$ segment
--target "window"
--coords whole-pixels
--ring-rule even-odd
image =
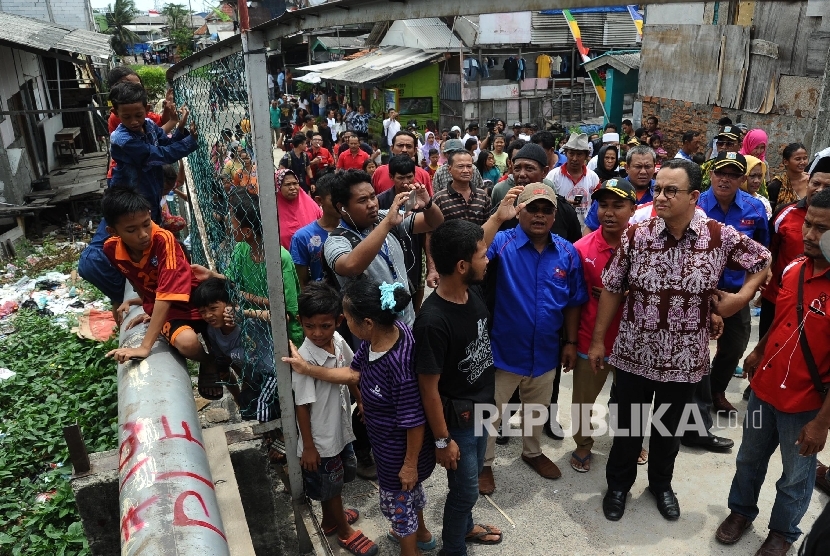
[[[413,98],[399,98],[398,103],[400,108],[399,111],[400,115],[431,114],[433,111],[433,97],[415,97]]]

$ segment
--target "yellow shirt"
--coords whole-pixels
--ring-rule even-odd
[[[536,58],[537,72],[537,77],[542,78],[551,78],[551,69],[552,61],[551,57],[546,54],[541,54]]]

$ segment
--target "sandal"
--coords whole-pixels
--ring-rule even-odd
[[[640,465],[644,465],[649,462],[648,461],[648,452],[645,448],[641,448],[641,451],[639,457],[638,455],[637,464]]]
[[[224,392],[221,382],[222,378],[220,373],[214,365],[210,365],[200,364],[197,390],[200,396],[208,400],[214,401],[222,399]],[[219,390],[220,394],[207,394],[212,390]],[[229,371],[227,374],[229,379]]]
[[[358,510],[353,508],[348,508],[344,510],[347,523],[351,526],[353,524],[359,519],[360,515]],[[328,536],[335,534],[337,530],[337,525],[323,530],[324,534]]]
[[[586,473],[590,471],[590,467],[587,469],[583,467],[586,463],[590,464],[592,460],[592,453],[590,452],[583,457],[579,457],[574,450],[571,455],[572,459],[570,463],[571,467],[576,471],[580,473]],[[576,460],[580,465],[578,468],[575,464],[573,460]]]
[[[338,538],[338,544],[345,549],[356,556],[375,556],[378,552],[378,548],[376,544],[369,539],[359,530],[356,530],[352,536],[347,539],[342,539]]]
[[[477,526],[483,529],[481,532],[473,534],[472,532],[465,537],[465,542],[470,543],[486,545],[495,545],[501,543],[503,539],[503,532],[496,532],[494,528],[488,525],[476,524],[474,528]],[[495,536],[498,535],[498,540],[494,541],[490,540],[484,540],[484,537],[491,536]]]
[[[430,551],[434,549],[437,545],[437,540],[434,534],[429,541],[425,542],[417,541],[416,544],[418,549],[422,551]],[[400,544],[400,539],[391,531],[387,531],[387,538],[397,544]]]
[[[828,467],[820,462],[817,461],[815,486],[824,492],[830,495],[830,482],[827,478]]]

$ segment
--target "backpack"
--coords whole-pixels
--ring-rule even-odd
[[[332,287],[337,291],[341,291],[341,287],[334,270],[328,265],[323,246],[321,253],[321,261],[323,272],[323,281]],[[349,240],[353,251],[363,238],[353,230],[339,227],[329,233],[329,237],[334,236],[342,236]],[[415,256],[409,250],[402,248],[406,245],[400,236],[400,232],[396,226],[389,232],[398,242],[401,246],[404,253],[404,263],[406,268],[410,268],[411,264],[410,260]],[[412,285],[407,276],[407,287],[411,295],[415,290]]]

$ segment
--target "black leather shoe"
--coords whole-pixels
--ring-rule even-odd
[[[680,512],[679,503],[675,495],[671,489],[660,492],[657,492],[650,487],[649,490],[655,497],[657,502],[657,507],[662,516],[666,519],[672,521],[678,520],[680,516]]]
[[[700,448],[712,452],[728,452],[734,445],[734,441],[726,438],[713,435],[710,435],[706,437],[688,437],[684,436],[681,440],[681,445],[688,447]]]
[[[561,441],[565,438],[557,432],[553,430],[551,426],[550,421],[546,421],[543,428],[546,435],[553,440],[557,440]],[[557,430],[561,430],[561,425],[557,425]]]
[[[627,492],[608,490],[603,499],[603,511],[606,518],[611,521],[617,521],[621,519],[625,511]]]

